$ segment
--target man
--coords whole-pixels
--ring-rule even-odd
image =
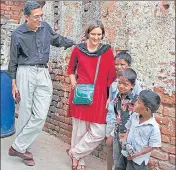
[[[9,150],[9,156],[16,156],[22,158],[24,163],[29,166],[33,166],[35,164],[32,153],[28,151],[30,150],[31,145],[42,130],[46,119],[50,104],[52,96],[52,84],[47,66],[47,63],[49,59],[50,45],[58,47],[63,47],[68,48],[75,44],[73,41],[66,38],[54,32],[48,24],[42,20],[43,13],[41,7],[38,3],[34,1],[30,1],[25,4],[24,10],[24,14],[26,22],[18,27],[12,34],[11,40],[10,57],[8,72],[12,80],[12,93],[13,97],[16,101],[20,99],[19,114],[17,127],[16,138]]]

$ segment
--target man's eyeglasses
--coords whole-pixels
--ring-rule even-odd
[[[33,16],[31,15],[33,18],[38,20],[43,19],[43,15],[37,15]]]

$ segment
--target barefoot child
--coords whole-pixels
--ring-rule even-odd
[[[107,124],[106,129],[106,133],[107,141],[106,139],[107,157],[107,170],[112,170],[113,162],[113,144],[114,128],[116,120],[114,111],[113,106],[113,100],[115,96],[118,92],[118,87],[117,89],[118,81],[119,79],[117,78],[112,84],[112,85],[110,86],[109,95],[110,96],[107,103],[108,107],[108,113],[106,119]],[[126,51],[122,51],[115,56],[115,60],[116,68],[117,73],[126,69],[130,67],[132,62],[132,59],[130,55]],[[132,91],[133,95],[137,94],[137,96],[140,92],[142,90],[138,80],[136,80],[135,83],[135,85]],[[110,103],[111,101],[112,101],[112,103]]]
[[[123,148],[122,153],[119,158],[117,163],[116,170],[148,170],[147,166],[149,161],[150,155],[152,150],[158,147],[161,147],[161,136],[159,126],[154,117],[153,113],[155,113],[158,109],[160,105],[160,98],[158,94],[152,91],[148,90],[144,90],[140,92],[137,102],[135,104],[133,109],[134,113],[133,113],[125,126],[127,129],[127,133],[126,137],[123,142],[122,146]]]

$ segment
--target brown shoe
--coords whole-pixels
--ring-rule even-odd
[[[12,156],[16,156],[21,158],[25,160],[29,160],[33,159],[33,156],[31,152],[29,152],[21,153],[17,151],[11,147],[9,149],[9,155]]]
[[[30,166],[34,166],[35,164],[34,159],[27,159],[29,160],[24,159],[23,161],[25,165]]]

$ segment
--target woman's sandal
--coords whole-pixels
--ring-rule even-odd
[[[78,165],[76,170],[86,170],[86,167],[83,165]]]
[[[75,158],[73,156],[69,151],[70,151],[70,149],[66,149],[67,154],[68,154],[72,161],[72,170],[77,170],[78,164],[78,160]],[[73,165],[73,161],[75,161],[73,159],[77,160],[77,164],[75,165]]]

